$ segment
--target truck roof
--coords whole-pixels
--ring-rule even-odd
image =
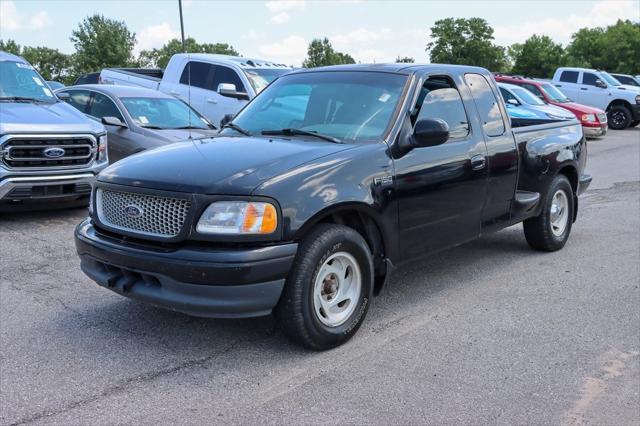
[[[336,65],[313,68],[303,68],[295,70],[291,73],[302,73],[322,71],[362,71],[395,73],[408,75],[423,72],[443,70],[454,70],[460,72],[477,72],[485,74],[490,72],[484,68],[462,65],[436,64],[395,63],[377,63],[375,64],[354,64]]]
[[[197,53],[179,53],[174,55],[176,58],[186,58],[205,61],[210,60],[214,60],[219,62],[237,65],[241,67],[252,68],[291,68],[287,65],[267,60],[219,54]]]
[[[601,72],[604,70],[599,70],[587,68],[579,67],[560,67],[556,70],[556,74],[559,71],[574,71],[581,72],[579,71],[586,72]]]
[[[0,61],[11,61],[15,62],[28,63],[25,59],[21,57],[4,51],[0,51]]]

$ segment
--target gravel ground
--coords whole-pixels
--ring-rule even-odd
[[[230,321],[197,319],[132,302],[95,285],[80,272],[72,240],[73,227],[87,214],[84,210],[0,215],[0,424],[125,424],[214,423],[271,424],[334,423],[363,424],[586,424],[639,425],[640,413],[640,128],[611,133],[604,139],[589,143],[589,170],[595,181],[581,201],[579,219],[564,250],[549,255],[529,250],[519,225],[425,259],[396,272],[381,295],[375,299],[363,327],[349,344],[324,353],[306,351],[288,343],[269,318]]]

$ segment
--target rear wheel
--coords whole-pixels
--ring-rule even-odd
[[[539,216],[525,220],[523,224],[524,228],[525,237],[529,245],[536,250],[547,251],[555,251],[561,249],[565,244],[569,237],[571,231],[574,213],[573,190],[569,181],[564,175],[558,175],[553,180],[543,202],[542,211]]]
[[[628,108],[622,105],[615,105],[610,108],[607,114],[608,116],[609,127],[616,130],[622,130],[628,128],[632,121],[632,115]]]
[[[318,350],[328,349],[344,343],[353,336],[363,321],[369,306],[373,291],[373,265],[371,253],[365,240],[354,230],[343,225],[323,224],[312,231],[301,243],[296,260],[285,285],[282,296],[275,312],[280,327],[290,339],[307,347]]]

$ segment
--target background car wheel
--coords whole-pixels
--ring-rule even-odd
[[[373,267],[372,256],[365,240],[354,230],[346,226],[329,224],[321,224],[308,235],[300,244],[298,253],[275,312],[279,326],[289,338],[295,342],[316,350],[328,349],[344,343],[354,335],[365,318],[373,292]]]
[[[629,126],[630,127],[634,127],[638,126],[639,123],[640,125],[640,120],[635,120],[637,121],[632,121]]]
[[[631,124],[632,118],[631,112],[625,106],[619,105],[615,105],[609,109],[608,114],[607,112],[608,117],[609,127],[613,129],[618,130],[626,129]]]
[[[539,216],[525,220],[523,224],[524,228],[525,237],[529,245],[536,250],[547,251],[555,251],[561,249],[565,244],[569,237],[572,227],[574,212],[574,197],[572,188],[568,179],[563,175],[558,175],[553,180],[543,202],[542,212]]]

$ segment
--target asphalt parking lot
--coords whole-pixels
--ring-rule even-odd
[[[375,299],[365,323],[353,340],[341,347],[324,353],[309,352],[288,342],[269,318],[235,321],[197,319],[132,302],[95,285],[80,272],[72,238],[73,227],[87,214],[83,209],[43,213],[26,213],[0,216],[0,424],[157,424],[184,423],[301,424],[316,423],[365,424],[583,424],[638,425],[640,414],[640,128],[610,132],[606,138],[589,143],[589,170],[595,181],[581,200],[579,217],[567,246],[560,252],[545,255],[528,249],[520,225],[428,258],[397,271],[381,295]]]

